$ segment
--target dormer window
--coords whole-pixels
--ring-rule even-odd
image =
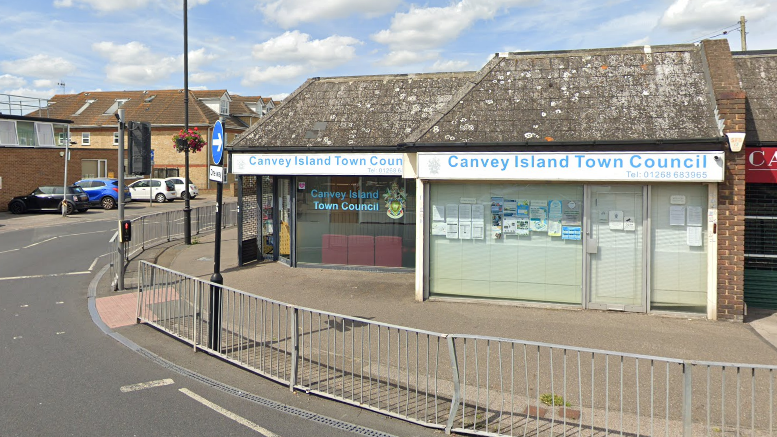
[[[76,116],[79,115],[85,110],[93,103],[97,100],[94,99],[90,99],[85,101],[87,102],[77,111],[72,115]]]
[[[104,115],[111,115],[115,113],[125,102],[129,100],[130,99],[116,99],[112,105],[104,112]]]
[[[229,113],[229,102],[227,99],[223,98],[220,101],[219,115],[228,115]]]

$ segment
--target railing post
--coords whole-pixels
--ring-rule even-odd
[[[683,405],[682,409],[683,425],[683,437],[692,437],[692,363],[688,361],[683,361]]]
[[[141,226],[141,250],[144,251],[145,249],[146,238],[145,235],[145,218],[144,216],[140,218]]]
[[[454,422],[460,400],[460,386],[458,366],[455,344],[453,336],[446,335],[451,362],[451,367],[454,386],[454,391],[451,402],[451,406],[448,420],[445,429],[445,434],[450,435]]]
[[[297,382],[297,378],[299,354],[299,331],[298,308],[294,307],[290,307],[292,312],[291,317],[292,343],[291,372],[289,386],[291,392],[294,392],[294,388]]]
[[[202,283],[198,281],[194,281],[194,289],[195,294],[194,299],[194,306],[193,311],[194,321],[193,346],[193,351],[197,353],[197,335],[199,331],[199,325],[198,321],[200,318],[199,293],[200,288]]]
[[[167,237],[167,241],[170,242],[171,240],[171,233],[170,226],[171,228],[170,213],[166,211],[165,215],[166,219],[165,218],[166,225]]]

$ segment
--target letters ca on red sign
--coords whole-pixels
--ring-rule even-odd
[[[751,183],[766,183],[777,184],[777,147],[746,147],[746,182]]]

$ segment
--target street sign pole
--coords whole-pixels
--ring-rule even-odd
[[[118,109],[115,115],[118,122],[119,141],[118,148],[118,203],[117,207],[118,217],[118,232],[122,232],[121,224],[124,219],[124,188],[125,184],[124,163],[124,151],[125,109]],[[125,242],[118,242],[118,258],[120,265],[116,266],[118,273],[116,289],[123,290],[125,285],[124,278],[125,250]]]
[[[221,285],[223,285],[223,278],[220,272],[220,265],[222,218],[222,199],[223,193],[224,171],[220,164],[223,156],[224,136],[221,121],[216,121],[213,131],[212,144],[212,154],[214,166],[209,172],[209,179],[217,178],[217,195],[216,204],[215,227],[214,264],[214,272],[210,279],[211,282],[218,285],[211,285],[210,302],[210,314],[208,344],[209,348],[218,351],[221,344],[221,320],[220,315],[221,293]]]

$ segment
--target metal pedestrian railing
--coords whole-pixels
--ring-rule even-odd
[[[122,243],[118,241],[118,234],[114,234],[109,243],[111,256],[109,273],[112,280],[112,289],[117,290],[119,268],[126,270],[127,265],[129,260],[146,249],[168,242],[184,238],[184,214],[182,210],[177,210],[148,215],[132,219],[132,238],[130,242]],[[191,210],[191,229],[193,235],[215,231],[216,205],[196,207]],[[223,204],[222,215],[222,230],[237,225],[237,203]],[[120,244],[124,245],[124,258],[122,261],[119,249]]]
[[[691,361],[482,336],[436,333],[287,304],[192,277],[142,261],[138,271],[137,318],[194,346],[296,390],[308,392],[427,426],[455,433],[502,436],[596,436],[617,435],[640,436],[774,436],[774,376],[777,366]]]

